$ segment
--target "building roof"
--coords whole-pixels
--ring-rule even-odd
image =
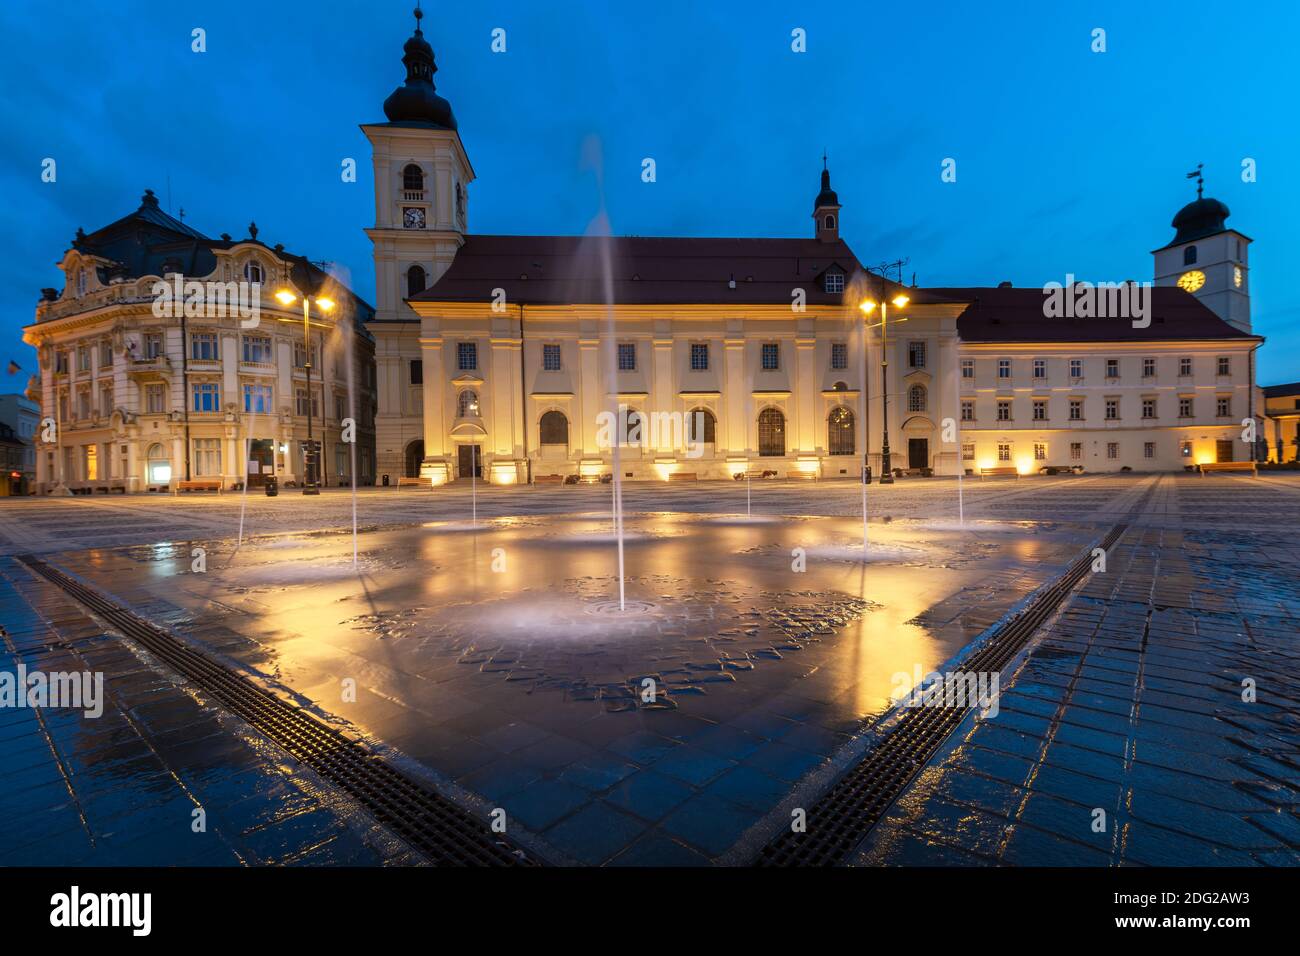
[[[613,302],[620,304],[791,304],[794,289],[804,288],[808,305],[840,305],[845,293],[826,293],[821,276],[834,269],[844,274],[849,291],[857,282],[870,281],[874,290],[880,278],[867,275],[845,241],[825,242],[815,239],[634,237],[522,236],[468,235],[447,272],[429,289],[413,297],[413,301],[450,302],[492,301],[495,288],[504,289],[508,302],[539,305],[592,304],[607,300],[603,264],[608,256]],[[889,281],[890,290],[902,288]]]
[[[1288,397],[1293,396],[1300,396],[1300,382],[1268,386],[1262,388],[1263,393],[1266,398]]]
[[[441,129],[456,130],[457,125],[449,102],[437,94],[432,75],[438,71],[431,45],[424,39],[420,26],[423,12],[417,7],[414,13],[416,24],[414,32],[404,45],[403,63],[407,72],[404,85],[396,88],[383,104],[384,112],[391,124]]]
[[[1155,286],[1148,289],[1152,296],[1151,323],[1147,328],[1136,328],[1128,318],[1048,318],[1044,312],[1045,292],[1039,288],[944,288],[924,290],[931,295],[952,301],[967,301],[971,303],[958,318],[958,333],[964,342],[1061,342],[1137,342],[1176,339],[1225,339],[1255,340],[1259,338],[1232,327],[1193,295],[1176,286]]]

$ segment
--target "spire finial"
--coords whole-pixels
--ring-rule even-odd
[[[1203,197],[1203,163],[1198,163],[1195,170],[1186,174],[1186,179],[1197,179],[1198,201]]]
[[[824,148],[823,157],[823,167],[826,171],[828,168],[827,161],[828,163],[828,157],[825,149]]]
[[[422,35],[422,32],[420,28],[420,22],[423,18],[423,14],[420,5],[420,0],[417,0],[415,9],[413,10],[416,22],[415,29],[415,35]]]

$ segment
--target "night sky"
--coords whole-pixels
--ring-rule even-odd
[[[1269,339],[1258,360],[1261,384],[1300,380],[1300,302],[1296,264],[1300,197],[1290,165],[1300,153],[1293,40],[1300,31],[1300,5],[1288,0],[1244,4],[1033,2],[956,3],[522,1],[425,4],[424,30],[437,55],[439,93],[451,100],[477,180],[470,188],[471,232],[580,234],[599,207],[596,179],[582,164],[582,143],[592,133],[602,144],[606,201],[614,233],[643,235],[809,236],[823,148],[841,201],[843,234],[867,265],[903,257],[921,285],[1041,285],[1046,281],[1152,279],[1151,251],[1172,239],[1171,217],[1196,191],[1183,174],[1204,162],[1207,192],[1233,210],[1228,224],[1250,236],[1253,328]],[[404,79],[400,48],[413,29],[412,0],[279,0],[207,2],[7,0],[0,9],[0,116],[7,142],[0,156],[6,253],[0,260],[0,363],[13,356],[25,369],[0,389],[19,390],[36,362],[19,338],[43,286],[63,286],[58,261],[79,225],[89,232],[135,210],[146,186],[200,232],[244,236],[255,219],[263,241],[349,269],[357,292],[374,302],[370,244],[362,230],[374,221],[368,145],[357,125],[383,120],[382,101]],[[1241,182],[1242,158],[1258,161],[1258,183]],[[207,30],[207,53],[191,53],[192,28]],[[807,30],[807,53],[791,52],[791,29]],[[359,181],[341,182],[340,163],[355,157]],[[940,182],[941,162],[957,160],[957,183]],[[40,181],[45,157],[58,161],[56,184]],[[657,183],[641,182],[642,158],[657,162]],[[1107,53],[1090,52],[1095,27],[1106,29]],[[491,32],[505,29],[507,53],[491,52]]]

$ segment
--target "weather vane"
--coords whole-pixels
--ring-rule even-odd
[[[1199,162],[1195,170],[1186,174],[1187,179],[1197,179],[1198,200],[1202,198],[1203,188],[1203,176],[1202,172],[1203,164]]]

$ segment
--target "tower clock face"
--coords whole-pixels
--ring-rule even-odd
[[[1204,273],[1198,270],[1193,270],[1183,274],[1177,282],[1178,286],[1186,291],[1194,293],[1203,287],[1206,281],[1206,277]]]
[[[412,228],[421,229],[425,228],[425,212],[423,208],[419,207],[404,207],[404,214],[403,219],[405,228]]]

